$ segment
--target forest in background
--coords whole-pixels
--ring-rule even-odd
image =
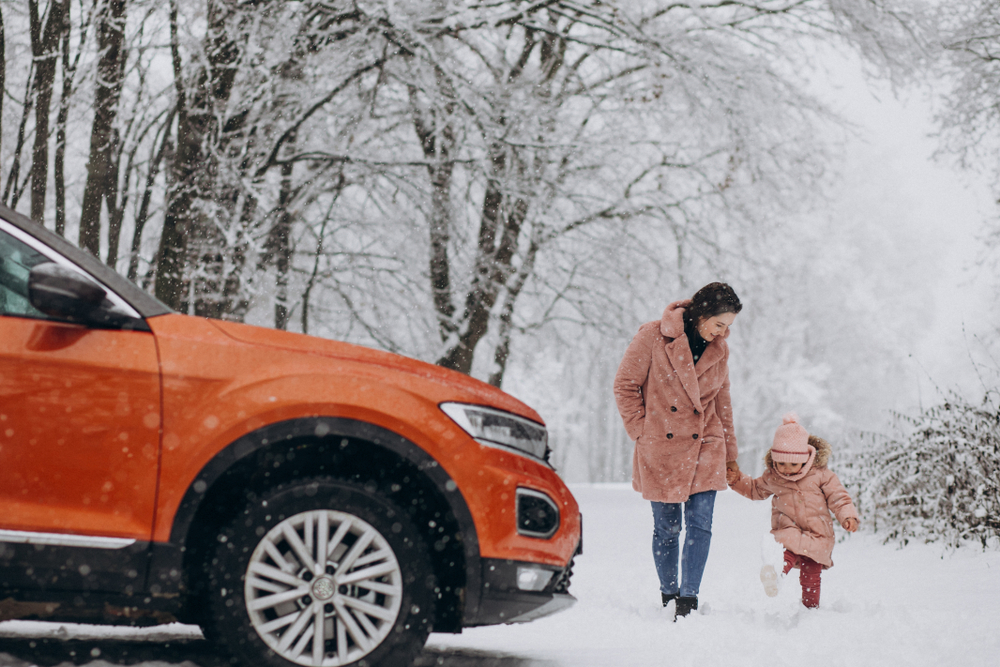
[[[730,337],[736,416],[743,465],[755,470],[782,413],[793,407],[816,432],[852,442],[857,432],[888,429],[886,408],[916,401],[906,361],[934,305],[907,284],[917,265],[934,265],[934,246],[902,238],[871,210],[838,216],[826,209],[838,188],[865,189],[842,170],[844,143],[854,129],[814,92],[825,49],[858,60],[869,78],[899,91],[934,84],[941,157],[999,180],[1000,10],[987,0],[924,4],[907,0],[763,0],[759,2],[630,0],[3,0],[0,11],[0,201],[82,246],[180,312],[246,322],[355,342],[418,357],[500,385],[537,408],[549,424],[557,468],[572,481],[628,480],[632,452],[610,394],[619,357],[639,325],[710,280],[730,281],[746,305]],[[993,217],[983,221],[982,274],[988,276],[1000,228]],[[968,353],[957,346],[947,352],[964,364]]]

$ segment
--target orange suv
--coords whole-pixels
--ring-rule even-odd
[[[0,209],[0,617],[142,625],[177,621],[200,624],[208,638],[248,665],[392,665],[410,662],[430,632],[460,632],[463,627],[525,621],[558,611],[575,601],[568,591],[573,556],[581,550],[581,518],[573,496],[548,463],[547,431],[536,412],[502,391],[455,372],[392,354],[308,336],[177,314],[78,248],[7,208]]]

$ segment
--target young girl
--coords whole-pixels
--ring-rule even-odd
[[[855,532],[858,527],[858,515],[849,495],[835,474],[826,467],[831,451],[830,445],[824,439],[808,434],[793,414],[785,416],[774,437],[773,446],[765,457],[767,469],[760,478],[752,479],[742,472],[727,470],[727,481],[734,490],[752,500],[763,500],[772,495],[772,534],[784,547],[784,575],[797,566],[800,570],[803,605],[809,608],[819,607],[821,571],[833,565],[831,555],[835,540],[831,512],[848,532]],[[774,597],[777,593],[777,576],[772,565],[765,565],[760,572],[767,595]]]

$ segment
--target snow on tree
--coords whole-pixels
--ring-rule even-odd
[[[749,304],[733,340],[747,344],[735,375],[744,378],[746,431],[764,432],[783,409],[791,372],[801,381],[793,393],[809,398],[805,412],[834,422],[823,388],[831,362],[822,356],[832,337],[802,324],[816,314],[800,267],[784,263],[788,222],[812,204],[831,176],[833,115],[809,92],[817,41],[861,55],[878,74],[908,68],[916,3],[891,0],[763,0],[757,3],[576,0],[499,0],[487,3],[452,0],[259,0],[104,0],[76,3],[4,3],[1,61],[8,102],[0,108],[0,194],[66,234],[182,312],[261,323],[367,344],[424,358],[534,397],[545,409],[556,439],[579,443],[590,479],[621,479],[628,457],[605,391],[590,388],[609,375],[638,323],[712,279],[730,280]],[[45,106],[55,117],[56,137],[48,137],[36,111]],[[54,144],[53,188],[47,188],[47,142]],[[31,69],[7,65],[31,53]]]
[[[894,433],[885,436],[869,435],[867,448],[861,451],[851,467],[853,484],[860,487],[859,510],[867,523],[888,540],[905,544],[911,540],[938,541],[952,547],[971,542],[983,546],[997,546],[1000,535],[1000,406],[997,392],[991,391],[978,406],[952,394],[944,403],[922,410],[914,416],[897,415]]]
[[[947,93],[940,96],[941,107],[937,119],[943,131],[942,149],[958,158],[961,165],[968,168],[986,167],[991,172],[1000,190],[1000,106],[1000,6],[989,0],[971,0],[959,3],[945,3],[940,6],[935,45],[939,59],[935,64],[948,88]]]

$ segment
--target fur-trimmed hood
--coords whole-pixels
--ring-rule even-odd
[[[808,444],[816,449],[816,455],[811,467],[820,468],[827,468],[832,451],[831,445],[824,439],[818,436],[810,435],[808,439]],[[764,458],[767,469],[774,470],[774,464],[772,459],[770,450],[768,450]]]

